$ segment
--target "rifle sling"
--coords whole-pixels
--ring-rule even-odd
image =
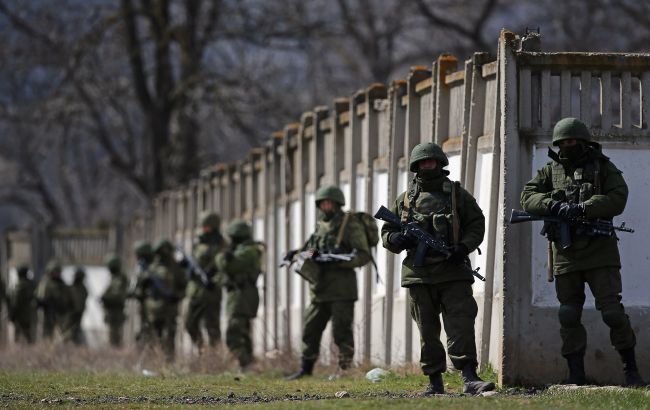
[[[337,249],[341,247],[340,246],[342,242],[346,227],[348,223],[350,218],[351,212],[346,212],[338,232],[336,240],[336,245],[335,245]]]

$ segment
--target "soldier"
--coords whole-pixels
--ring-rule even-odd
[[[137,262],[137,270],[132,279],[127,293],[128,297],[137,299],[139,306],[138,312],[140,321],[140,328],[135,340],[141,345],[145,345],[151,342],[152,336],[151,324],[148,320],[148,316],[146,310],[145,298],[146,298],[145,280],[150,274],[149,270],[154,258],[153,250],[151,244],[145,241],[137,241],[133,247]]]
[[[243,371],[253,362],[253,352],[251,336],[251,320],[256,317],[259,303],[259,295],[256,283],[261,270],[261,264],[263,252],[262,245],[253,240],[251,226],[243,220],[235,220],[227,227],[227,233],[230,239],[230,247],[216,256],[216,263],[220,277],[220,281],[226,288],[228,296],[227,303],[228,323],[226,333],[226,345],[237,358]]]
[[[109,271],[111,276],[109,285],[103,294],[101,298],[104,310],[104,320],[109,329],[109,340],[111,345],[119,348],[122,344],[122,334],[123,327],[126,317],[124,310],[127,294],[127,278],[122,272],[120,259],[115,254],[108,254],[105,259],[105,264]]]
[[[46,339],[52,339],[56,328],[68,340],[70,333],[70,322],[69,313],[73,305],[73,303],[70,287],[65,284],[61,277],[62,268],[59,262],[55,260],[50,260],[46,266],[46,275],[39,284],[37,290],[37,301],[38,305],[43,311],[43,337]]]
[[[9,316],[15,327],[15,342],[23,342],[30,344],[34,343],[33,325],[36,311],[35,285],[33,280],[28,277],[29,269],[28,265],[22,264],[17,267],[18,282],[8,297]]]
[[[638,371],[635,356],[635,335],[621,301],[622,290],[620,269],[621,265],[616,236],[589,236],[572,228],[571,236],[572,244],[568,249],[561,249],[558,232],[551,232],[553,264],[556,291],[560,306],[558,314],[562,341],[561,353],[566,359],[569,370],[568,383],[581,385],[585,383],[584,360],[586,344],[586,332],[581,322],[581,316],[585,299],[584,284],[588,284],[595,298],[596,308],[601,312],[603,321],[610,329],[611,343],[618,352],[623,362],[626,386],[645,386]],[[578,217],[611,219],[624,211],[628,195],[628,189],[621,172],[602,152],[600,144],[591,141],[591,135],[585,124],[574,118],[564,118],[554,126],[552,145],[559,147],[559,154],[550,149],[548,154],[551,159],[524,188],[521,197],[521,203],[525,211],[538,215],[551,215],[570,220]]]
[[[220,286],[216,286],[216,264],[215,257],[224,245],[224,240],[219,230],[220,226],[220,218],[217,214],[205,211],[199,217],[201,226],[197,236],[198,242],[194,245],[193,254],[194,259],[207,276],[207,283],[202,282],[197,272],[192,272],[190,267],[190,280],[187,287],[186,294],[189,301],[185,326],[193,341],[200,350],[203,344],[203,339],[200,325],[202,320],[208,332],[210,346],[214,346],[220,341],[220,313],[222,292]]]
[[[75,271],[73,282],[70,288],[70,292],[72,299],[72,306],[70,310],[70,330],[68,335],[70,340],[74,342],[75,344],[80,345],[85,343],[85,339],[81,324],[82,319],[85,309],[86,300],[88,295],[88,292],[84,284],[85,276],[85,270],[81,267],[77,267]]]
[[[153,249],[155,257],[153,263],[148,271],[148,275],[143,280],[143,291],[145,295],[145,308],[147,316],[147,321],[150,325],[152,331],[161,343],[168,361],[173,360],[175,351],[175,340],[179,302],[182,298],[185,291],[186,279],[182,270],[174,259],[174,247],[169,240],[164,239],[159,241]]]
[[[345,205],[344,193],[336,186],[324,186],[315,193],[315,202],[319,212],[318,223],[315,231],[303,247],[314,255],[319,252],[350,253],[356,250],[356,255],[352,260],[322,263],[317,263],[309,258],[302,266],[301,275],[313,277],[310,283],[311,302],[305,314],[303,333],[303,344],[301,366],[298,372],[286,378],[291,381],[311,374],[319,353],[321,338],[328,321],[332,320],[332,330],[335,342],[339,350],[339,371],[344,371],[350,367],[354,353],[354,342],[352,325],[354,318],[354,305],[358,295],[355,268],[363,266],[371,260],[370,250],[364,228],[356,218],[351,218],[340,209]],[[313,271],[311,275],[307,274],[307,270]]]
[[[401,284],[408,289],[411,315],[417,324],[421,335],[421,367],[430,382],[424,393],[428,395],[445,393],[441,374],[446,370],[445,350],[439,338],[441,329],[439,317],[441,313],[447,336],[447,351],[455,368],[462,371],[465,393],[474,394],[495,389],[494,383],[481,381],[476,372],[477,366],[474,326],[478,306],[472,295],[472,284],[474,280],[470,269],[461,265],[468,264],[468,254],[478,248],[484,237],[485,219],[474,198],[457,183],[448,179],[449,171],[442,169],[449,164],[447,157],[438,145],[431,143],[422,143],[413,148],[409,164],[410,171],[416,173],[407,191],[398,196],[391,210],[405,222],[417,222],[432,235],[448,244],[452,255],[448,257],[430,250],[426,255],[423,266],[414,266],[416,241],[402,232],[400,226],[386,222],[382,228],[383,247],[397,254],[406,249],[407,255],[403,262]]]

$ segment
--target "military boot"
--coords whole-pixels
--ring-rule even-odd
[[[436,373],[429,376],[429,384],[423,394],[427,396],[437,394],[445,394],[443,381],[441,373]]]
[[[566,359],[569,370],[569,378],[565,380],[561,383],[564,384],[586,385],[586,379],[584,367],[584,351],[579,352],[565,355],[565,359]]]
[[[303,377],[312,375],[313,369],[316,361],[312,360],[302,359],[301,368],[297,372],[290,375],[284,379],[289,381],[298,379]]]
[[[487,382],[482,380],[477,374],[476,369],[476,365],[472,363],[468,363],[462,370],[462,376],[464,384],[463,393],[474,395],[476,395],[487,391],[491,391],[495,389],[495,384],[492,382]]]
[[[628,349],[620,350],[618,351],[624,366],[624,372],[625,378],[624,387],[643,387],[647,385],[640,375],[637,367],[634,348],[630,348]]]

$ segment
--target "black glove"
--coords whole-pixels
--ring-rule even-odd
[[[298,250],[291,250],[287,252],[286,253],[283,259],[285,261],[289,261],[293,260],[294,256],[298,253]]]
[[[227,263],[231,261],[234,257],[234,253],[231,251],[229,250],[224,252],[224,259]]]
[[[402,250],[412,248],[416,246],[417,244],[415,239],[401,232],[395,232],[390,234],[388,238],[388,242],[392,245]]]
[[[461,243],[449,247],[451,254],[447,258],[447,260],[453,263],[459,263],[463,262],[469,253],[467,246]]]
[[[579,217],[584,216],[585,210],[584,203],[577,203],[579,204],[558,201],[553,203],[550,208],[550,211],[553,216],[557,216],[561,218],[568,219],[574,219]]]
[[[187,258],[182,258],[179,262],[178,260],[178,265],[182,268],[188,268],[190,266],[189,261]]]

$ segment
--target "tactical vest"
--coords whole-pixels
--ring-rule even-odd
[[[411,222],[415,221],[435,237],[443,241],[448,244],[457,243],[460,238],[459,220],[453,216],[458,214],[458,197],[459,183],[448,180],[443,181],[442,191],[421,191],[418,185],[414,181],[400,205],[401,218],[403,223]]]
[[[595,160],[575,169],[571,175],[566,175],[565,169],[563,165],[553,160],[551,167],[552,171],[552,181],[553,189],[556,195],[564,196],[564,198],[555,198],[553,199],[566,201],[572,203],[579,203],[590,199],[593,195],[601,193],[602,178],[600,160]]]

